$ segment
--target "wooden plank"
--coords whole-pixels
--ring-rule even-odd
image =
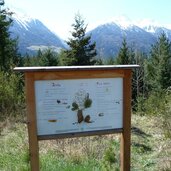
[[[120,152],[121,166],[121,171],[130,171],[130,157],[131,151],[130,153],[131,141],[131,79],[132,71],[130,70],[125,70],[124,78],[123,83],[123,100],[124,98],[123,105],[123,131],[121,135],[121,148]]]
[[[36,120],[35,103],[34,85],[34,74],[32,73],[25,73],[26,92],[26,96],[27,112],[28,129],[29,143],[30,160],[31,164],[31,171],[39,171],[39,150],[38,146],[37,131]]]
[[[93,70],[89,71],[89,70],[82,71],[74,70],[76,71],[71,71],[49,72],[36,72],[35,75],[35,80],[50,80],[57,79],[55,80],[69,79],[87,79],[96,78],[112,78],[123,77],[124,75],[124,71],[122,70],[107,70],[109,71],[101,70]]]
[[[118,128],[120,129],[108,130],[93,131],[78,133],[72,133],[64,134],[50,135],[46,135],[38,136],[38,140],[43,140],[58,139],[69,138],[80,137],[91,136],[100,135],[104,135],[117,133],[121,133],[123,129],[122,128]]]
[[[16,67],[15,66],[14,71],[27,72],[40,72],[38,71],[42,72],[51,71],[53,72],[58,71],[63,71],[70,70],[68,71],[77,70],[103,70],[120,69],[128,69],[137,68],[140,66],[138,65],[96,65],[94,66],[53,66],[47,67],[49,66],[45,67],[47,66],[39,67]]]

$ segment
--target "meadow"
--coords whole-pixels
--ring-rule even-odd
[[[40,171],[104,171],[119,170],[120,164],[120,134],[111,134],[109,135],[95,136],[53,140],[39,141],[40,167]],[[131,148],[131,171],[169,171],[171,168],[171,146],[170,139],[166,137],[162,130],[163,125],[162,118],[154,116],[141,116],[137,114],[133,114],[132,119]],[[27,126],[23,119],[16,119],[12,120],[8,119],[0,123],[0,167],[0,171],[30,171],[30,166],[28,141]]]

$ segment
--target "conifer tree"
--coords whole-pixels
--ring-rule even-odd
[[[136,105],[137,97],[138,97],[142,94],[144,94],[145,87],[144,80],[144,62],[146,58],[146,55],[132,48],[129,48],[126,41],[126,38],[124,38],[122,44],[122,46],[119,51],[118,55],[116,59],[116,64],[122,64],[120,65],[131,64],[135,64],[140,65],[140,68],[133,70],[132,81],[132,91],[133,107],[135,103]]]
[[[150,59],[148,61],[146,66],[147,68],[146,76],[148,85],[151,91],[151,89],[159,90],[166,89],[171,86],[171,43],[164,33],[162,33],[157,42],[152,47],[150,55]]]
[[[7,72],[11,70],[14,66],[19,65],[21,59],[17,52],[17,40],[14,40],[10,38],[10,35],[9,28],[12,23],[12,21],[11,17],[12,13],[8,12],[8,11],[4,9],[0,11],[0,71],[4,71]]]
[[[126,38],[124,38],[122,44],[122,46],[119,51],[118,55],[116,59],[116,63],[119,64],[124,65],[125,64],[129,64],[130,63],[129,59],[129,55],[130,53],[129,49],[127,45]]]
[[[42,66],[57,66],[58,64],[58,57],[57,53],[56,53],[50,49],[45,50],[42,54],[43,55],[39,57],[39,65]],[[40,55],[40,54],[41,53],[37,54]]]
[[[74,30],[75,31],[71,32],[72,36],[72,38],[68,38],[70,39],[66,42],[69,46],[70,47],[69,50],[64,51],[65,55],[63,53],[63,61],[64,65],[93,65],[96,63],[95,56],[97,55],[96,52],[96,48],[95,50],[96,45],[95,43],[91,43],[91,36],[86,35],[87,24],[85,27],[84,19],[83,21],[81,14],[76,14],[75,17],[75,22],[72,26]]]

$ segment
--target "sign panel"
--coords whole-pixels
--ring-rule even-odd
[[[35,90],[36,109],[37,125],[37,135],[49,135],[71,133],[75,133],[92,131],[107,130],[118,129],[123,128],[123,78],[100,78],[96,79],[92,78],[93,79],[83,79],[61,80],[37,80],[34,82]]]

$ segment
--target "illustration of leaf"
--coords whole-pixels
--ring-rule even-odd
[[[70,110],[74,111],[79,109],[79,107],[77,103],[75,102],[73,102],[72,105],[72,109]]]
[[[91,107],[92,101],[91,99],[86,99],[84,102],[84,107],[87,108]]]

